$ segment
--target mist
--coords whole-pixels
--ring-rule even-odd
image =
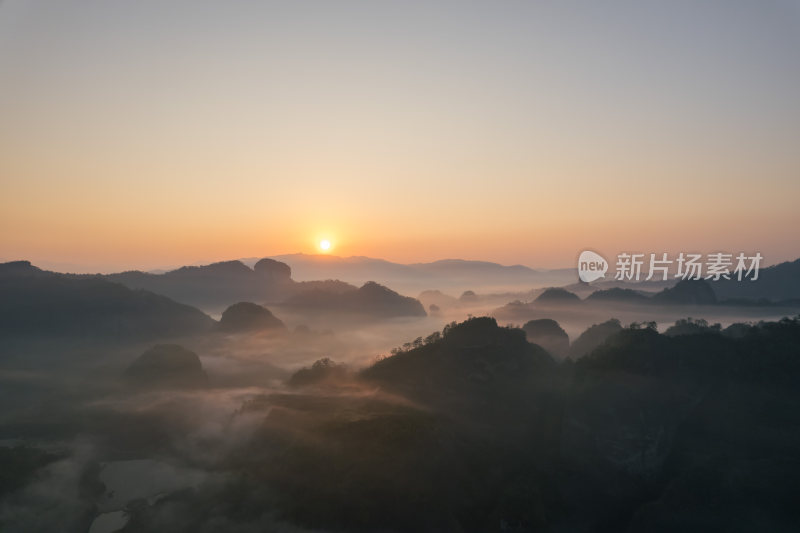
[[[696,490],[717,491],[727,511],[725,523],[754,524],[742,514],[763,512],[763,501],[774,501],[779,472],[793,469],[779,450],[793,447],[798,398],[793,384],[800,372],[795,355],[800,333],[795,285],[782,283],[800,263],[767,267],[743,297],[739,288],[696,279],[636,284],[524,285],[514,278],[499,292],[494,274],[512,267],[448,261],[414,269],[469,273],[471,288],[458,292],[451,283],[407,294],[374,281],[382,271],[360,271],[367,281],[295,280],[291,266],[267,257],[251,264],[231,261],[182,268],[160,274],[135,272],[88,276],[45,271],[25,261],[0,264],[0,467],[0,527],[23,532],[59,527],[68,532],[224,531],[645,531],[669,519],[701,524],[710,508],[679,512]],[[778,529],[793,520],[793,508],[778,497],[772,517]],[[731,485],[721,464],[734,464],[754,481]],[[745,423],[730,415],[727,405],[734,405]],[[741,450],[760,449],[752,458]],[[711,477],[693,477],[710,468]],[[746,506],[735,499],[747,493]]]

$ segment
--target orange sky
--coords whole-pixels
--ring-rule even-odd
[[[617,5],[612,9],[533,6],[435,8],[412,2],[399,7],[343,3],[334,11],[323,2],[303,11],[288,3],[201,6],[182,2],[127,4],[106,2],[33,4],[11,1],[0,5],[0,258],[67,263],[98,270],[152,268],[241,257],[315,251],[320,238],[331,238],[336,255],[364,255],[408,262],[457,257],[548,267],[572,266],[579,251],[761,251],[769,264],[800,256],[795,230],[800,220],[800,157],[795,145],[800,135],[800,15],[790,5],[776,4],[767,9]]]

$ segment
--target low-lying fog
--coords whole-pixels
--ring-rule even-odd
[[[45,465],[21,488],[0,503],[0,524],[15,524],[15,531],[43,531],[56,522],[69,525],[64,530],[112,532],[127,524],[131,505],[150,505],[167,495],[201,486],[224,486],[228,475],[219,460],[241,451],[272,408],[270,394],[292,392],[285,384],[292,373],[325,357],[354,369],[365,367],[396,348],[470,316],[493,315],[501,325],[521,325],[536,318],[554,318],[573,340],[589,326],[617,317],[622,323],[656,321],[662,331],[680,318],[695,317],[726,326],[732,323],[775,319],[795,314],[796,310],[770,307],[599,305],[504,306],[503,298],[478,296],[475,301],[441,306],[426,317],[361,322],[334,317],[305,317],[274,310],[288,327],[288,333],[213,334],[168,340],[197,353],[208,378],[207,386],[190,390],[138,389],[122,379],[128,366],[153,344],[48,343],[4,347],[4,364],[0,376],[0,444],[11,450],[23,443],[38,451],[29,458]],[[301,531],[266,512],[257,527]],[[379,395],[372,390],[338,391],[338,395]],[[229,527],[222,512],[213,527],[220,531]],[[3,460],[18,463],[18,457]]]

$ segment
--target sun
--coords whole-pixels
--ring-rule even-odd
[[[318,245],[320,250],[324,252],[326,252],[330,250],[332,246],[330,240],[326,239],[324,239],[320,241]]]

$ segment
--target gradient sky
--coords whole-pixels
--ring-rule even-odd
[[[800,256],[797,234],[800,216],[800,2],[649,2],[386,2],[0,1],[0,258],[67,263],[94,269],[151,268],[241,257],[313,251],[320,238],[330,238],[336,255],[364,255],[405,262],[461,257],[544,267],[572,266],[580,251],[761,251],[769,264]]]

